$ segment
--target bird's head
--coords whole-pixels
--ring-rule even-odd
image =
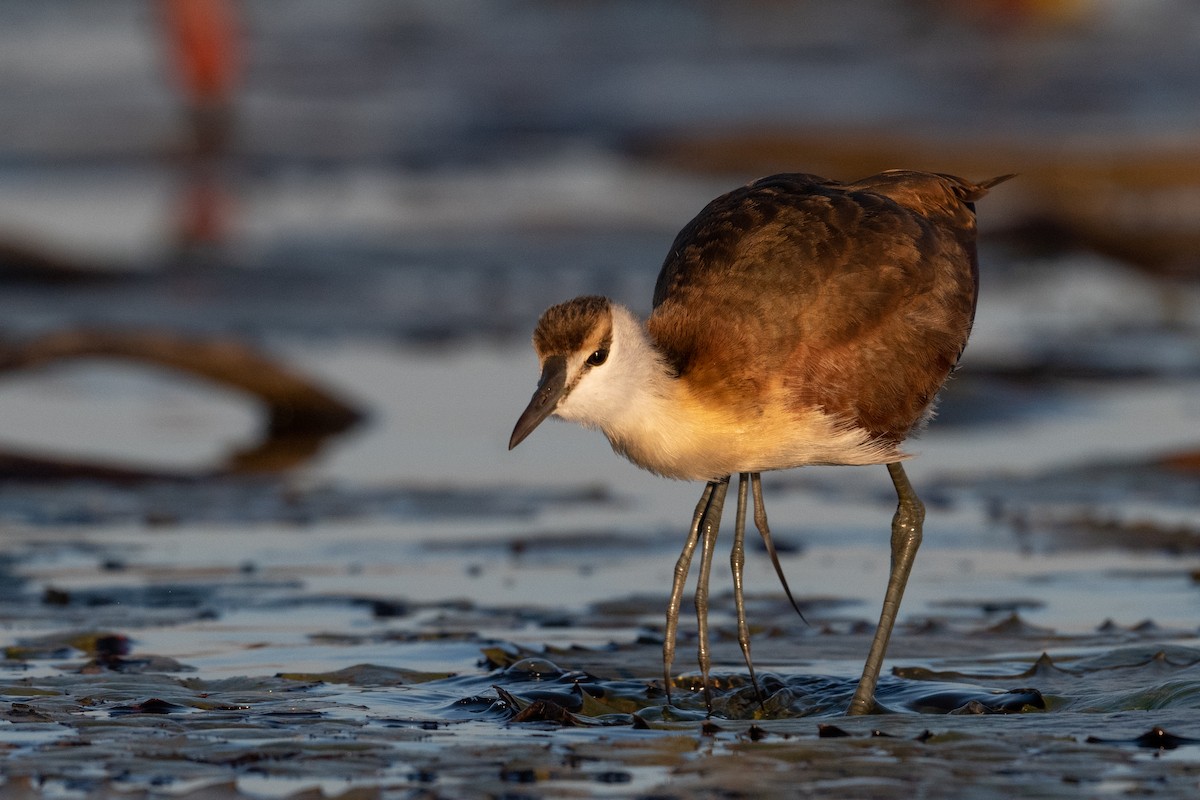
[[[620,381],[614,381],[606,373],[612,371],[620,344],[614,320],[632,316],[605,297],[583,296],[551,307],[542,314],[533,336],[533,344],[541,365],[541,373],[535,393],[517,422],[510,439],[509,449],[516,447],[547,417],[554,415],[590,426],[602,426],[620,403]]]

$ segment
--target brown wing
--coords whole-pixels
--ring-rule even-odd
[[[891,172],[851,184],[840,184],[808,175],[776,175],[716,198],[679,233],[658,277],[648,331],[681,376],[715,399],[753,414],[753,401],[768,386],[781,381],[797,406],[816,406],[864,427],[875,435],[900,441],[921,418],[965,346],[974,313],[977,283],[974,213],[969,204],[989,187],[929,173]]]

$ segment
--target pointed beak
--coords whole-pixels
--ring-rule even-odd
[[[551,356],[545,363],[535,392],[530,402],[518,420],[512,433],[509,444],[509,450],[513,449],[525,439],[532,431],[554,411],[563,395],[566,385],[566,358],[562,356]]]

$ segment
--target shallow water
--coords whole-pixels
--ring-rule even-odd
[[[669,700],[662,685],[662,618],[673,567],[699,486],[658,480],[617,459],[596,433],[549,424],[510,454],[506,438],[537,377],[527,332],[546,303],[599,291],[645,311],[658,264],[676,229],[712,195],[744,180],[654,157],[651,142],[738,129],[814,125],[918,132],[936,145],[998,134],[1062,157],[1098,152],[1096,168],[1122,187],[1106,154],[1143,151],[1192,133],[1197,105],[1191,4],[1164,0],[1135,15],[1114,4],[1063,4],[1063,18],[976,21],[967,13],[875,2],[784,7],[691,4],[397,3],[247,3],[249,60],[239,107],[244,128],[223,168],[236,204],[223,240],[198,246],[175,239],[182,172],[166,156],[179,124],[143,6],[92,0],[43,9],[2,1],[0,98],[15,112],[0,124],[0,239],[96,271],[88,280],[0,273],[4,344],[76,326],[238,337],[366,411],[366,420],[288,471],[234,474],[224,467],[267,436],[256,399],[172,373],[99,359],[4,373],[0,388],[0,454],[123,470],[53,481],[9,470],[0,486],[0,797],[378,797],[1194,797],[1200,789],[1200,468],[1200,295],[1185,254],[1175,277],[1065,239],[1047,247],[1010,231],[1024,215],[1053,215],[1014,180],[980,204],[984,285],[973,343],[907,468],[930,513],[872,717],[844,717],[883,592],[893,494],[883,469],[817,468],[765,476],[764,492],[783,563],[806,620],[790,609],[762,548],[749,552],[745,580],[760,698],[736,645],[732,597],[722,563],[713,574],[713,717],[696,682],[694,623],[686,606]],[[1169,207],[1162,238],[1197,218],[1192,189],[1169,186],[1119,208]]]
[[[854,797],[913,791],[930,796],[1006,796],[1015,790],[1048,797],[1155,789],[1183,798],[1196,788],[1200,643],[1197,633],[1196,483],[1141,464],[1147,450],[1104,434],[1130,405],[1157,400],[1181,413],[1155,422],[1188,431],[1190,385],[1172,380],[1106,390],[1060,387],[1060,397],[1089,410],[1057,422],[1076,431],[1051,438],[1056,425],[1031,412],[1023,424],[932,426],[911,471],[931,502],[927,531],[878,698],[889,713],[863,720],[842,716],[861,664],[887,569],[886,530],[892,503],[883,471],[824,469],[774,476],[765,487],[785,566],[808,621],[788,609],[764,553],[751,552],[747,572],[755,661],[765,700],[759,705],[733,638],[732,603],[720,565],[714,578],[715,716],[709,721],[695,681],[693,626],[684,622],[671,706],[661,691],[661,620],[670,573],[696,487],[651,479],[616,459],[595,436],[558,424],[510,455],[502,447],[511,410],[481,397],[464,400],[462,413],[423,413],[422,392],[436,398],[472,375],[509,394],[519,409],[529,366],[524,348],[475,348],[450,354],[351,342],[290,355],[330,380],[368,387],[374,421],[301,473],[278,479],[102,484],[11,485],[1,494],[8,589],[0,605],[8,656],[0,669],[7,724],[0,728],[10,785],[61,797],[123,791],[186,796],[192,791],[283,797],[305,791],[489,796],[507,793],[708,796],[734,789],[766,797],[800,781],[808,792]],[[117,376],[100,382],[86,372],[31,376],[1,400],[19,408],[68,384],[80,405],[140,414],[125,404]],[[199,440],[217,438],[238,398],[194,396],[186,430]],[[97,433],[91,446],[126,457],[138,447]],[[1175,543],[1147,546],[1146,537],[1167,532]]]

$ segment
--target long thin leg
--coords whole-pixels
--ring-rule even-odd
[[[698,628],[698,660],[706,705],[710,715],[712,710],[712,699],[709,677],[711,662],[711,655],[709,643],[708,616],[709,581],[714,553],[724,501],[728,490],[729,475],[713,484],[715,484],[701,523],[701,558],[694,598]]]
[[[922,536],[922,528],[925,512],[923,504],[912,488],[899,462],[887,465],[898,496],[898,506],[892,522],[891,549],[891,570],[879,623],[874,636],[861,678],[848,709],[850,715],[866,714],[873,710],[875,689],[879,678],[883,660],[902,598]]]
[[[768,554],[787,597],[789,601],[803,621],[807,622],[791,592],[773,543],[768,525],[762,494],[760,473],[750,473],[754,507],[754,520],[761,536]]]
[[[737,621],[737,639],[745,660],[751,681],[760,703],[763,701],[763,695],[756,678],[751,656],[750,635],[746,617],[743,590],[743,576],[745,560],[744,544],[747,503],[747,491],[750,480],[750,473],[739,473],[734,539],[730,559],[733,581],[734,599]]]
[[[663,645],[664,685],[668,706],[671,702],[671,691],[673,683],[671,675],[671,669],[674,658],[679,614],[684,588],[694,551],[700,536],[700,529],[716,483],[710,481],[706,486],[696,507],[687,539],[674,569],[674,578],[667,611]]]

